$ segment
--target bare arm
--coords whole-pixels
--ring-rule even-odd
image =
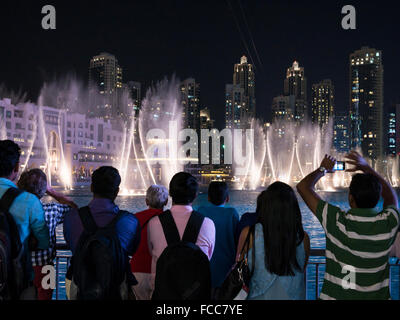
[[[236,257],[236,262],[240,261],[242,257],[241,252],[242,254],[243,246],[245,245],[246,239],[250,230],[250,227],[245,227],[242,231],[239,238]],[[252,248],[252,242],[253,240],[252,235],[250,238],[249,249]]]
[[[73,208],[78,209],[78,206],[68,197],[59,192],[56,191],[50,187],[48,187],[46,193],[60,203],[63,204],[67,205]]]
[[[315,186],[317,183],[325,174],[322,170],[317,169],[304,178],[297,186],[297,190],[311,211],[316,214],[318,204],[321,199],[319,195],[315,191]],[[322,162],[320,167],[324,167],[328,172],[332,172],[334,166],[337,161],[333,157],[326,155]]]
[[[392,205],[398,208],[398,199],[397,195],[395,191],[392,187],[389,182],[388,182],[378,173],[374,170],[360,154],[355,151],[351,151],[346,157],[348,159],[347,163],[355,166],[353,168],[345,170],[349,172],[361,171],[367,174],[371,174],[377,177],[380,182],[382,186],[382,197],[384,201],[383,206],[386,207]]]

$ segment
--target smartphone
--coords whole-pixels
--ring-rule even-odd
[[[334,171],[344,171],[345,169],[345,162],[343,161],[337,161],[334,167]]]

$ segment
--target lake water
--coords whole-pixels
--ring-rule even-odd
[[[310,237],[312,249],[325,249],[325,235],[320,223],[307,207],[300,197],[298,197],[302,215],[304,228]],[[256,199],[259,193],[255,191],[230,191],[230,201],[228,205],[234,207],[238,212],[241,215],[247,212],[254,212],[256,205]],[[324,264],[318,265],[318,271],[315,263],[320,263],[326,260],[321,257],[311,257],[307,272],[307,299],[315,299],[316,295],[315,290],[315,281],[318,273],[318,283],[319,291],[321,290],[325,268]],[[116,199],[116,203],[120,208],[134,213],[144,210],[146,207],[144,196],[121,196]],[[345,210],[349,209],[346,192],[321,192],[320,194],[323,199]],[[88,205],[92,197],[87,187],[66,192],[80,206]],[[391,270],[391,291],[393,299],[399,299],[399,267],[392,267]],[[60,259],[59,295],[59,299],[65,299],[65,280],[66,259]],[[201,193],[194,203],[194,207],[207,203],[207,194]],[[63,242],[62,231],[62,226],[59,226],[57,234],[57,241]],[[60,254],[69,255],[69,252],[60,252]],[[395,259],[391,259],[391,262],[395,263]],[[382,202],[378,205],[382,208]]]

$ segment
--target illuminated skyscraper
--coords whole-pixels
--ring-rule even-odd
[[[396,117],[396,111],[394,107],[393,109],[388,112],[386,117],[387,123],[387,148],[386,153],[389,155],[396,155]]]
[[[286,78],[284,81],[284,95],[287,96],[293,95],[295,97],[294,120],[302,122],[307,119],[307,83],[303,67],[299,67],[299,63],[296,61],[294,61],[292,67],[287,68]]]
[[[225,127],[231,129],[237,129],[246,127],[242,123],[246,114],[245,109],[246,103],[246,99],[244,93],[244,89],[237,85],[227,84],[225,91],[225,107],[226,111],[225,118]]]
[[[200,84],[192,78],[188,78],[182,82],[180,86],[181,96],[181,101],[183,109],[182,112],[183,128],[188,129],[192,129],[196,130],[198,135],[197,139],[198,140],[194,142],[197,148],[199,146],[200,134],[199,130],[200,128]],[[184,170],[190,173],[196,177],[199,177],[199,172],[201,167],[200,163],[201,155],[199,150],[198,155],[198,161],[192,161],[184,166]],[[186,155],[187,156],[191,155],[188,152]]]
[[[341,153],[345,153],[349,152],[350,148],[349,140],[350,136],[349,125],[349,115],[346,113],[337,113],[334,118],[333,135],[333,143],[334,147],[337,151]]]
[[[387,140],[386,153],[389,155],[400,155],[400,104],[392,104],[390,108],[386,114],[385,120],[386,124],[385,126],[385,130],[387,134]]]
[[[361,147],[364,156],[368,156],[372,159],[376,159],[383,155],[383,76],[382,51],[367,47],[363,47],[350,55],[349,67],[350,79],[350,121],[351,125],[350,136],[351,148]]]
[[[137,116],[141,106],[141,83],[139,82],[133,81],[129,81],[127,84],[128,92],[129,90],[129,95],[131,100],[132,106],[131,106],[134,111],[135,116]]]
[[[194,129],[199,129],[200,125],[200,84],[192,78],[188,78],[182,82],[180,87],[181,93],[181,98],[183,109],[183,128]]]
[[[334,87],[331,80],[327,79],[312,85],[312,119],[313,123],[318,123],[320,127],[322,127],[330,122],[328,121],[333,117],[334,109]]]
[[[242,97],[242,102],[241,104],[243,109],[241,111],[242,114],[241,119],[242,119],[241,123],[242,127],[244,125],[243,120],[245,118],[249,119],[250,118],[255,117],[256,106],[255,89],[255,75],[253,65],[248,63],[246,56],[242,56],[239,64],[234,64],[233,85],[243,90]]]
[[[119,109],[118,103],[120,92],[122,89],[122,69],[119,65],[115,56],[108,53],[102,53],[99,55],[95,56],[90,60],[89,73],[89,94],[90,114],[107,118],[118,115],[123,111]]]
[[[281,120],[286,121],[292,121],[294,118],[294,114],[295,98],[292,94],[292,96],[285,96],[281,95],[273,98],[272,107],[272,122]]]

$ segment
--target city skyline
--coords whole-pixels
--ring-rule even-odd
[[[3,39],[9,47],[0,54],[0,82],[12,89],[27,92],[28,98],[35,100],[44,81],[72,72],[85,82],[87,78],[87,59],[104,51],[114,54],[123,68],[125,80],[133,80],[143,83],[142,96],[151,82],[159,80],[174,73],[182,80],[191,77],[201,84],[201,107],[209,107],[219,127],[224,123],[224,114],[219,110],[224,108],[225,84],[231,82],[231,68],[243,54],[248,56],[249,62],[254,64],[256,77],[257,117],[270,120],[272,99],[281,93],[285,70],[296,60],[305,68],[308,82],[307,96],[311,96],[310,84],[329,78],[335,86],[336,106],[339,111],[348,110],[348,55],[365,45],[382,50],[385,67],[385,108],[398,99],[397,89],[396,62],[400,49],[397,41],[390,41],[394,31],[383,22],[391,19],[382,8],[374,8],[372,2],[366,1],[353,3],[357,11],[357,30],[342,30],[340,24],[342,3],[316,4],[311,7],[285,2],[267,4],[232,1],[228,2],[195,4],[151,2],[147,4],[128,4],[116,1],[109,9],[102,1],[95,7],[84,4],[77,5],[78,10],[74,12],[72,3],[68,8],[61,2],[54,2],[58,17],[57,30],[45,31],[40,28],[40,3],[22,5],[7,3],[4,11],[12,14],[2,16],[1,23],[14,28],[13,38],[2,32]],[[125,18],[131,10],[146,13],[137,16],[135,22]],[[301,24],[294,37],[289,37],[295,27]],[[112,23],[99,21],[106,16]],[[76,21],[72,24],[70,20],[71,15]],[[178,41],[183,36],[187,41]],[[190,18],[183,14],[190,12]],[[246,48],[250,50],[251,58]]]

